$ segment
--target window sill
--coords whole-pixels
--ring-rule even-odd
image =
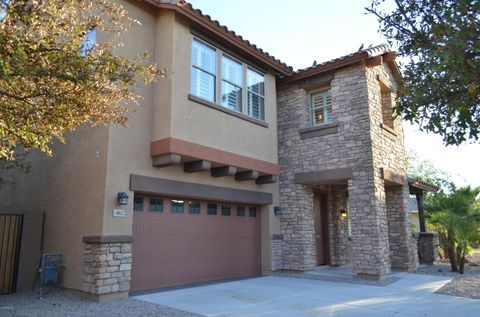
[[[193,95],[189,94],[188,99],[192,101],[209,107],[214,109],[231,115],[244,120],[251,122],[251,123],[259,125],[263,127],[268,128],[269,126],[267,123],[257,119],[248,116],[242,113],[237,112],[221,106],[206,100]]]
[[[327,123],[329,124],[325,124],[318,126],[307,128],[305,128],[298,130],[302,140],[305,139],[337,133],[339,124],[337,123]]]
[[[383,134],[387,137],[393,140],[395,140],[397,136],[397,133],[391,128],[383,124],[380,124],[380,126],[382,129],[384,133]]]

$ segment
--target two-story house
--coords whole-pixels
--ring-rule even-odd
[[[383,278],[394,268],[413,270],[416,264],[416,248],[411,239],[407,204],[408,190],[401,120],[392,118],[391,106],[395,97],[395,77],[398,73],[393,54],[386,46],[375,47],[297,72],[183,1],[152,0],[146,1],[127,0],[124,4],[129,14],[142,24],[131,28],[122,40],[126,45],[115,53],[133,57],[146,51],[152,52],[152,61],[170,70],[174,75],[136,91],[143,97],[141,105],[129,118],[128,127],[83,128],[68,135],[67,144],[54,144],[54,158],[32,152],[33,167],[29,174],[18,177],[16,184],[0,188],[0,213],[23,220],[11,225],[23,229],[12,265],[11,283],[20,289],[32,286],[40,252],[64,253],[65,266],[61,280],[61,286],[84,291],[99,300],[128,296],[128,292],[264,274],[278,270],[309,270],[323,264],[338,265],[352,262],[355,273],[372,278]],[[97,41],[105,40],[105,34],[97,34]]]

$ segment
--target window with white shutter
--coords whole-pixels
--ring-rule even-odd
[[[248,100],[248,115],[257,119],[264,121],[265,119],[265,79],[263,75],[249,68],[247,71]]]
[[[223,54],[222,57],[222,85],[221,89],[222,93],[222,106],[242,113],[242,64],[227,56]]]
[[[317,126],[328,123],[332,122],[332,103],[330,90],[325,90],[317,92],[311,94],[310,106],[310,110],[311,126]]]
[[[208,45],[194,38],[192,45],[192,65],[191,88],[191,93],[196,96],[215,103],[216,70],[217,68],[217,59],[216,50]]]

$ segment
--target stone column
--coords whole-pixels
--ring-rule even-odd
[[[341,209],[346,210],[347,208],[346,198],[347,186],[329,186],[328,197],[328,211],[330,246],[330,261],[332,266],[338,266],[347,264],[349,260],[348,253],[348,217],[343,218],[341,215]]]
[[[386,204],[388,224],[388,236],[392,269],[408,271],[415,271],[417,266],[415,241],[413,241],[411,226],[411,221],[408,206],[409,193],[408,192],[408,186],[406,185],[401,187],[389,187],[385,189],[386,197]]]
[[[439,257],[438,249],[439,245],[439,238],[438,233],[430,232],[420,232],[416,234],[418,241],[418,247],[419,259],[420,263],[432,265],[436,261],[438,261]]]
[[[350,212],[349,216],[351,221],[352,233],[353,272],[361,277],[371,279],[384,279],[390,272],[390,261],[388,239],[388,229],[385,202],[385,194],[383,184],[383,180],[371,170],[354,171],[352,180],[349,181],[349,198]]]
[[[302,271],[313,270],[316,266],[316,251],[314,233],[313,191],[311,187],[304,185],[295,184],[281,188],[280,199],[280,204],[283,209],[283,213],[281,217],[281,227],[283,235],[283,256],[282,261],[284,270],[297,270]]]
[[[83,290],[90,295],[92,299],[101,302],[109,300],[128,297],[128,292],[130,288],[132,255],[131,250],[131,242],[85,242],[86,241],[94,241],[100,239],[87,239],[97,237],[84,237],[84,262]]]

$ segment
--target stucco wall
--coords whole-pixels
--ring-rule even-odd
[[[80,289],[81,285],[81,278],[83,271],[83,251],[82,236],[92,234],[101,234],[103,212],[108,132],[107,128],[94,128],[83,127],[72,133],[67,134],[66,144],[54,143],[52,147],[53,157],[32,150],[28,158],[32,165],[31,171],[25,175],[17,175],[15,185],[5,185],[9,189],[0,188],[0,210],[7,209],[13,212],[46,213],[45,224],[45,239],[44,252],[64,253],[65,267],[62,283],[64,287]],[[30,265],[35,268],[38,264],[39,258],[28,258]],[[36,226],[41,226],[41,221],[37,221]]]
[[[160,168],[153,167],[150,152],[150,143],[161,138],[172,137],[222,150],[272,162],[277,164],[276,139],[276,102],[275,84],[273,75],[269,74],[267,79],[266,116],[270,127],[266,128],[189,100],[190,86],[190,57],[192,36],[189,25],[181,18],[168,11],[161,10],[154,14],[150,8],[134,2],[125,4],[131,16],[140,21],[142,25],[131,28],[122,40],[127,44],[122,55],[133,56],[147,50],[155,52],[153,58],[160,68],[166,68],[173,73],[170,77],[137,91],[143,98],[140,105],[129,117],[128,127],[113,126],[109,128],[109,154],[103,226],[103,235],[128,235],[132,233],[133,205],[133,192],[129,191],[129,183],[131,174],[239,189],[272,193],[274,204],[262,207],[262,266],[266,272],[271,268],[270,232],[279,232],[278,218],[273,215],[273,206],[278,205],[278,184],[256,185],[254,181],[236,182],[233,177],[212,178],[210,172],[184,173],[183,165]],[[112,210],[120,208],[116,202],[116,193],[126,191],[130,197],[128,205],[120,207],[128,212],[126,217],[112,217]]]

